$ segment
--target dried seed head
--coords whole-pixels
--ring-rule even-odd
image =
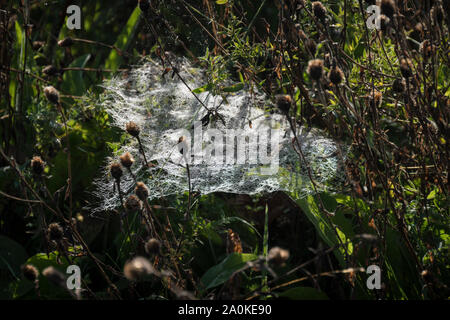
[[[70,47],[74,42],[71,37],[67,37],[63,39],[58,41],[58,46],[63,47]]]
[[[316,60],[310,60],[308,63],[307,72],[313,80],[319,81],[322,76],[323,70],[323,60],[319,59],[314,59]]]
[[[276,265],[281,265],[285,263],[289,258],[290,255],[288,250],[283,249],[279,247],[274,247],[270,249],[268,255],[268,260],[275,264]]]
[[[139,7],[143,12],[147,12],[150,7],[149,0],[139,0],[138,3],[139,3]]]
[[[31,161],[31,166],[33,173],[37,175],[41,175],[44,171],[45,167],[45,165],[42,159],[38,156],[34,156]]]
[[[133,164],[135,160],[129,152],[126,152],[120,156],[120,161],[123,166],[127,168],[130,168]]]
[[[414,26],[413,30],[410,35],[410,37],[416,40],[422,40],[424,36],[424,24],[420,22]]]
[[[154,268],[152,265],[146,258],[138,256],[127,262],[124,267],[124,274],[127,279],[131,281],[136,281],[141,279],[146,276],[154,273]]]
[[[392,0],[382,0],[381,3],[380,8],[381,6],[381,13],[385,15],[390,18],[393,18],[393,16],[396,10],[396,5],[394,1]]]
[[[49,65],[45,67],[42,70],[43,73],[48,76],[52,76],[58,73],[58,69],[54,66],[53,65]]]
[[[426,59],[430,58],[435,52],[435,46],[431,44],[430,40],[424,40],[420,45],[419,50],[420,52],[423,56]]]
[[[158,240],[154,238],[150,238],[145,244],[145,250],[147,254],[151,255],[155,254],[159,254],[161,245],[159,240]]]
[[[38,50],[44,46],[45,44],[45,42],[43,41],[33,41],[32,44],[33,50]]]
[[[139,198],[134,195],[130,195],[126,200],[124,204],[125,208],[128,212],[135,212],[140,210],[141,208],[141,203],[139,199]]]
[[[405,91],[406,85],[406,84],[404,79],[397,79],[393,81],[392,87],[394,92],[401,93]]]
[[[276,102],[277,106],[283,113],[288,114],[290,109],[292,105],[292,99],[290,95],[287,95],[281,94],[276,96]]]
[[[389,26],[390,22],[390,18],[383,14],[382,14],[377,18],[379,22],[380,28],[383,32],[385,32]]]
[[[28,264],[22,266],[22,272],[25,278],[32,282],[36,281],[39,275],[37,268],[32,265]]]
[[[120,180],[121,177],[123,173],[121,166],[119,163],[115,162],[110,165],[110,170],[111,174],[116,180]]]
[[[298,29],[298,35],[300,39],[305,41],[305,40],[309,39],[308,38],[304,31],[300,29],[299,31]]]
[[[400,61],[400,69],[401,73],[404,78],[408,78],[412,76],[412,63],[410,59],[408,58],[402,58]]]
[[[328,75],[328,77],[333,84],[337,86],[340,82],[341,83],[344,77],[344,75],[342,71],[338,66],[333,66],[335,67],[332,67]]]
[[[146,185],[142,182],[137,182],[136,185],[135,192],[138,198],[142,201],[146,201],[149,195],[149,191]]]
[[[50,102],[56,105],[59,104],[60,100],[60,96],[59,91],[52,86],[48,86],[44,88],[44,94],[49,102]]]
[[[63,236],[64,236],[64,232],[63,228],[58,224],[60,223],[51,223],[48,227],[47,232],[50,239],[51,240],[58,241],[62,240]]]
[[[379,106],[382,100],[382,93],[380,91],[376,90],[372,91],[370,91],[369,96],[371,103],[375,105],[373,106]]]
[[[323,4],[320,1],[316,1],[312,3],[312,9],[315,16],[317,18],[322,21],[325,20],[326,16],[326,9]]]
[[[126,130],[130,135],[134,137],[138,137],[140,133],[140,129],[139,127],[135,122],[131,121],[130,122],[126,124]]]
[[[43,270],[42,275],[46,277],[49,281],[58,286],[65,287],[66,283],[64,274],[58,270],[53,267],[54,266],[50,266]]]

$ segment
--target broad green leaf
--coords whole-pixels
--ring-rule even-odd
[[[6,270],[10,272],[17,277],[20,272],[20,266],[25,262],[27,258],[27,254],[25,250],[22,245],[11,239],[5,236],[0,236],[0,270]]]
[[[83,79],[83,71],[66,71],[63,77],[64,81],[63,86],[64,91],[71,93],[72,95],[81,96],[85,93],[86,89]],[[72,62],[68,67],[73,67],[84,68],[91,56],[90,54],[86,54],[79,57]]]
[[[139,24],[141,15],[141,11],[138,6],[137,6],[132,13],[126,24],[123,29],[122,33],[119,35],[115,44],[116,47],[123,51],[126,51],[134,37],[136,31]],[[110,55],[108,57],[105,63],[105,68],[109,69],[117,70],[122,62],[122,58],[119,54],[116,49],[111,49]]]
[[[211,268],[205,273],[201,279],[201,282],[205,288],[205,289],[209,289],[215,287],[224,283],[231,277],[234,272],[245,266],[246,263],[256,259],[258,255],[250,254],[233,253],[228,256],[219,264]]]

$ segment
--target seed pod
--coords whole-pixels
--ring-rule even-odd
[[[121,166],[119,163],[116,162],[111,164],[110,169],[111,174],[116,180],[120,180],[121,177],[123,173]]]
[[[31,161],[31,166],[32,170],[35,175],[40,175],[44,172],[45,166],[45,165],[42,159],[38,156],[34,156]]]
[[[428,40],[425,40],[420,44],[419,51],[423,56],[426,59],[430,58],[435,52],[435,46],[431,44],[430,40],[426,39]]]
[[[147,186],[142,182],[137,182],[136,185],[135,192],[138,198],[142,201],[146,201],[148,197],[149,193]]]
[[[153,274],[155,271],[153,266],[146,258],[137,256],[130,261],[125,264],[124,269],[124,274],[127,279],[131,281],[137,281],[148,275]]]
[[[56,269],[52,266],[50,266],[43,270],[42,275],[46,277],[49,281],[56,285],[56,286],[65,287],[66,283],[65,282],[65,277],[63,273]]]
[[[274,247],[270,249],[267,258],[268,256],[268,260],[276,265],[281,265],[285,263],[289,258],[290,255],[288,250],[283,249],[279,247]]]
[[[130,168],[134,162],[135,161],[131,154],[128,152],[126,152],[119,157],[122,165],[127,168]]]
[[[404,58],[400,60],[400,71],[404,78],[408,78],[412,76],[412,63],[410,59],[408,58]]]
[[[313,80],[319,81],[322,76],[323,70],[323,64],[324,64],[323,60],[319,59],[314,59],[316,60],[310,60],[308,63],[307,72]]]
[[[343,80],[344,76],[343,72],[342,71],[338,66],[333,66],[335,67],[332,67],[328,75],[328,77],[333,84],[337,86]]]
[[[134,195],[130,195],[126,200],[124,204],[125,208],[127,211],[128,212],[135,212],[140,210],[141,208],[141,203],[139,199],[139,198]]]
[[[58,46],[63,47],[70,47],[74,42],[72,38],[68,37],[67,37],[63,39],[58,41]]]
[[[276,96],[276,104],[277,106],[283,113],[288,114],[292,104],[292,99],[290,95],[287,95],[281,94]]]
[[[57,241],[58,241],[62,240],[64,235],[64,231],[62,227],[58,224],[60,223],[51,223],[48,227],[47,232],[49,236],[50,240]]]
[[[39,275],[39,273],[36,267],[32,266],[34,265],[26,264],[28,265],[23,265],[21,269],[23,274],[26,279],[32,282],[36,281]]]
[[[312,9],[315,16],[317,18],[322,21],[324,21],[326,17],[326,9],[323,4],[319,1],[316,1],[312,3]]]
[[[53,104],[58,105],[60,102],[60,96],[59,91],[52,86],[48,86],[44,88],[44,95],[46,96],[47,100]]]
[[[130,135],[134,137],[138,137],[140,133],[140,129],[139,127],[135,122],[131,121],[130,122],[126,124],[126,130]]]
[[[150,238],[145,244],[145,249],[146,253],[150,255],[159,254],[161,245],[160,241],[154,238]]]
[[[382,100],[382,93],[380,91],[376,90],[372,91],[372,89],[369,94],[369,98],[372,105],[372,106],[376,106],[376,107],[380,105]]]

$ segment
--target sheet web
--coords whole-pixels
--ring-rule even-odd
[[[226,101],[207,92],[196,94],[206,107],[197,100],[190,90],[177,76],[170,73],[162,75],[163,66],[154,61],[147,61],[126,74],[118,74],[103,84],[104,91],[101,103],[111,118],[111,125],[123,129],[131,120],[140,126],[140,138],[144,148],[147,160],[153,164],[150,168],[145,167],[136,139],[130,137],[120,149],[106,161],[103,177],[97,180],[94,194],[100,201],[95,210],[110,210],[120,205],[113,179],[108,170],[110,163],[117,160],[120,154],[129,151],[136,161],[131,168],[138,181],[142,181],[150,188],[150,199],[182,193],[188,191],[188,176],[185,164],[188,159],[192,190],[204,194],[223,192],[242,194],[258,194],[276,191],[291,191],[295,189],[300,195],[307,195],[313,191],[306,167],[293,148],[292,140],[293,136],[286,118],[277,112],[267,112],[273,105],[264,94],[244,89],[226,96]],[[313,129],[308,132],[299,130],[298,135],[302,149],[316,184],[321,191],[327,190],[332,191],[340,185],[344,179],[341,167],[345,157],[345,148]],[[191,89],[199,88],[207,83],[204,71],[193,67],[184,57],[175,62],[181,76]],[[135,181],[125,169],[121,182],[121,188],[125,196],[134,192]],[[178,140],[183,134],[190,149],[185,158],[179,152]],[[273,154],[270,164],[263,164],[259,156],[261,148]],[[244,161],[236,159],[239,147],[247,151]],[[208,110],[217,110],[218,117],[213,115],[205,122]],[[200,141],[196,140],[195,130],[202,130]],[[223,150],[223,157],[211,149]],[[263,168],[276,168],[268,173]],[[203,118],[203,125],[197,125]],[[278,162],[277,168],[273,162]]]

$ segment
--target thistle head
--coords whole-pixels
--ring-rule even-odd
[[[146,258],[138,256],[127,262],[124,267],[124,274],[127,279],[131,281],[137,281],[148,275],[153,274],[155,270],[153,266]]]
[[[342,81],[344,77],[344,74],[341,69],[337,66],[333,66],[329,72],[328,77],[331,82],[336,86],[340,84]]]
[[[142,182],[137,182],[136,185],[135,192],[138,198],[142,201],[146,201],[149,195],[149,191],[146,185]]]
[[[31,161],[31,167],[32,171],[34,174],[39,176],[40,175],[44,172],[45,166],[44,161],[38,156],[34,156]]]
[[[64,232],[63,228],[58,224],[60,223],[52,223],[48,226],[47,231],[48,235],[50,240],[57,241],[57,242],[62,240],[64,236]]]
[[[130,135],[134,137],[138,137],[140,133],[140,129],[139,127],[135,122],[131,121],[130,122],[126,124],[126,130]]]
[[[290,95],[287,95],[281,94],[276,96],[276,104],[277,106],[283,113],[288,114],[290,109],[292,105],[292,99]]]
[[[127,212],[135,212],[140,210],[141,208],[141,203],[138,197],[134,195],[130,195],[126,200],[124,204],[125,210],[126,208]]]
[[[323,72],[323,67],[324,63],[323,60],[319,59],[313,59],[315,60],[310,60],[308,63],[307,72],[312,79],[318,81],[321,79]]]
[[[312,2],[312,10],[315,17],[322,21],[324,21],[326,17],[326,9],[323,4],[319,1],[316,1]]]
[[[52,103],[53,104],[58,105],[60,102],[60,95],[58,90],[52,86],[48,86],[44,88],[44,94],[48,101]]]
[[[134,161],[135,161],[133,157],[129,152],[126,152],[120,156],[120,161],[123,166],[127,168],[129,168],[133,165]]]
[[[115,178],[116,180],[120,180],[120,179],[123,174],[123,172],[120,164],[116,162],[115,162],[110,165],[110,172],[114,179]]]

